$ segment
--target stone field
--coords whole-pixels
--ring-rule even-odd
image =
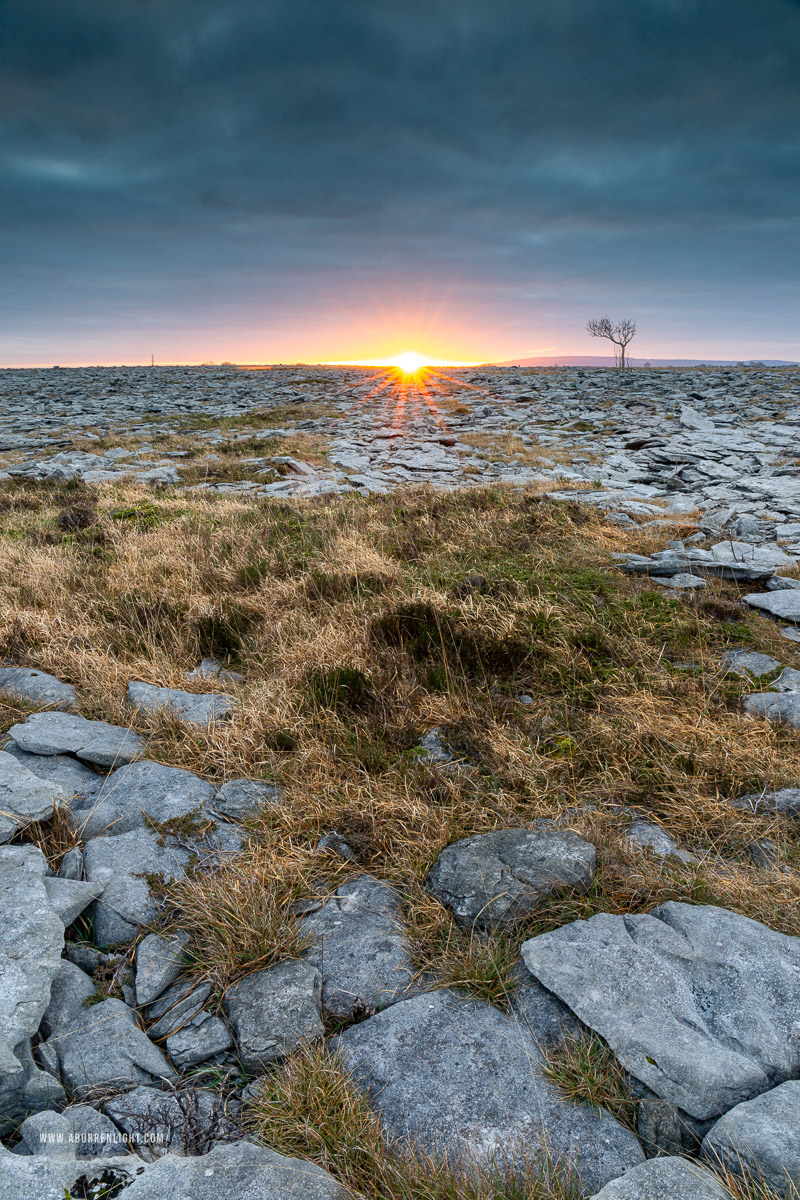
[[[671,635],[675,621],[728,622],[704,660],[684,636],[685,660],[658,651],[629,670],[664,677],[663,730],[672,704],[717,703],[732,740],[754,745],[752,774],[738,765],[724,784],[668,730],[666,750],[690,779],[707,771],[710,816],[669,824],[670,807],[691,803],[652,768],[633,797],[597,766],[604,790],[591,794],[578,765],[584,727],[568,723],[560,703],[605,720],[614,687],[623,660],[581,620],[570,634],[587,674],[566,670],[546,698],[526,666],[505,667],[515,648],[510,610],[528,584],[512,563],[501,587],[473,570],[450,589],[464,623],[484,604],[493,635],[507,617],[509,632],[488,674],[468,677],[508,761],[492,757],[471,725],[459,742],[448,716],[467,696],[433,670],[436,647],[371,609],[394,584],[373,553],[356,625],[420,672],[402,695],[410,706],[428,688],[412,738],[385,696],[403,673],[397,656],[391,671],[312,676],[293,716],[256,728],[248,696],[269,695],[278,660],[248,649],[184,661],[117,653],[113,702],[74,667],[48,670],[47,636],[15,641],[0,670],[0,696],[6,704],[0,758],[0,1200],[168,1200],[352,1200],[358,1193],[347,1168],[277,1134],[286,1072],[324,1050],[354,1097],[349,1117],[404,1152],[450,1163],[461,1191],[423,1194],[483,1200],[508,1194],[536,1200],[793,1200],[800,1195],[800,936],[783,928],[800,906],[800,773],[771,782],[766,761],[796,762],[800,732],[800,369],[439,369],[422,375],[302,366],[247,370],[225,367],[14,370],[0,371],[0,499],[22,485],[29,508],[61,485],[94,504],[147,495],[177,506],[229,497],[239,505],[334,504],[345,497],[383,505],[425,483],[439,493],[499,486],[525,493],[597,531],[601,570],[580,584],[599,623],[613,607],[622,622],[640,601]],[[226,978],[207,969],[196,930],[164,918],[176,886],[207,887],[276,839],[292,864],[305,837],[304,861],[334,863],[324,888],[305,874],[263,928],[279,926],[284,953],[245,955]],[[357,766],[341,768],[342,788],[356,789],[367,775],[402,778],[403,815],[424,807],[439,842],[416,847],[415,870],[402,877],[379,849],[369,797],[295,832],[293,779],[266,768],[297,752],[299,774],[311,772],[301,720],[326,744],[333,788],[337,757],[358,742]],[[270,590],[332,630],[331,607],[355,588],[328,564],[290,594],[290,570],[261,566],[234,587]],[[602,898],[610,860],[658,878],[658,904]],[[440,954],[462,946],[464,970],[447,978],[415,948],[425,921],[443,931]],[[558,1063],[563,1047],[619,1084],[569,1093]],[[358,740],[369,721],[401,729],[390,767],[376,766]],[[551,621],[559,589],[530,612],[543,663],[561,633]],[[34,531],[30,554],[73,552],[67,507],[61,533]],[[447,616],[443,583],[423,580],[409,614],[419,624],[423,601]],[[96,569],[137,573],[111,539],[97,542]],[[566,791],[569,806],[524,772],[536,753]],[[19,606],[35,632],[38,599],[30,585]],[[187,615],[169,610],[158,648]],[[253,900],[243,881],[230,906],[243,911]],[[460,627],[461,667],[474,646]],[[534,1162],[544,1173],[511,1190]],[[759,920],[741,898],[752,884]],[[210,545],[226,536],[218,513]],[[638,719],[628,710],[619,739]],[[56,846],[61,821],[73,835]]]

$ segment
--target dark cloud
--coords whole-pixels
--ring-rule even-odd
[[[14,336],[62,317],[65,303],[89,331],[176,311],[225,315],[259,295],[264,304],[328,304],[332,289],[353,298],[364,285],[407,287],[415,277],[459,279],[475,312],[484,293],[493,321],[520,305],[549,303],[568,321],[588,304],[630,293],[674,306],[704,295],[710,340],[716,336],[713,286],[728,324],[731,285],[742,294],[742,320],[757,302],[767,331],[796,265],[800,225],[800,4],[792,0],[493,0],[167,0],[8,0],[0,5],[0,195],[7,325]]]

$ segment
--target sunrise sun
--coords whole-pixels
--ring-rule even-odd
[[[413,350],[399,354],[392,364],[405,374],[410,375],[416,374],[424,368],[430,365],[430,361]]]

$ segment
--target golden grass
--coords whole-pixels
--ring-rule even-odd
[[[675,602],[654,585],[609,570],[610,551],[655,549],[670,535],[663,530],[620,530],[581,508],[548,502],[541,489],[486,489],[443,495],[422,488],[383,498],[341,497],[315,502],[265,502],[122,487],[13,484],[0,491],[0,657],[52,672],[77,686],[84,715],[132,725],[148,738],[150,756],[217,781],[242,776],[273,779],[285,787],[284,800],[250,823],[256,845],[239,859],[170,891],[171,919],[193,930],[197,963],[224,988],[232,977],[297,949],[290,908],[303,890],[335,885],[343,873],[335,859],[314,852],[320,835],[335,828],[357,849],[363,868],[395,883],[403,896],[417,966],[502,1004],[521,937],[595,911],[640,911],[668,899],[722,904],[795,934],[800,928],[800,840],[791,822],[733,810],[728,801],[738,793],[798,784],[800,740],[795,732],[743,717],[738,698],[752,686],[718,668],[726,645],[752,645],[798,667],[800,655],[766,619],[746,612],[735,584],[714,582],[699,596]],[[483,939],[455,927],[449,913],[426,894],[423,881],[440,848],[456,838],[544,818],[559,818],[595,842],[600,863],[589,895],[554,897],[526,927]],[[125,690],[131,678],[205,692],[207,682],[188,683],[184,673],[212,653],[246,674],[244,686],[213,685],[237,697],[233,719],[206,730],[129,709]],[[662,862],[625,844],[626,806],[663,826],[700,860],[694,867]],[[462,770],[448,773],[417,763],[412,748],[435,725],[464,760]],[[750,840],[776,839],[783,857],[775,871],[756,871],[745,852]],[[93,514],[85,528],[63,530],[57,517],[71,506]],[[699,669],[680,671],[670,664],[688,659]]]

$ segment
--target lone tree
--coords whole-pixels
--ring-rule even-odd
[[[625,370],[626,364],[626,347],[638,331],[635,322],[629,318],[623,319],[614,324],[608,316],[604,316],[598,319],[590,319],[587,323],[586,329],[591,336],[606,338],[619,347],[620,367]]]

